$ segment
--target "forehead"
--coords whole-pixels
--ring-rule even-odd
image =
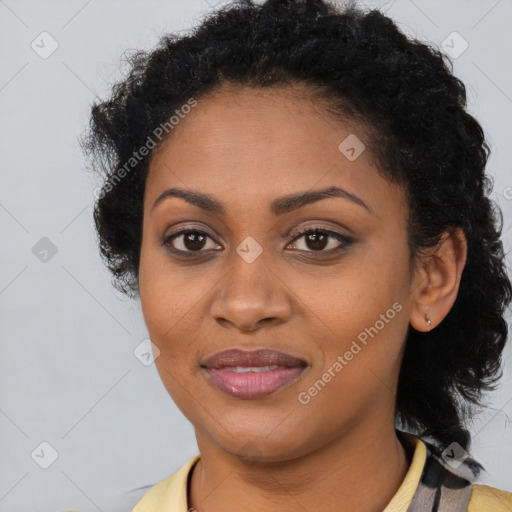
[[[298,85],[256,89],[247,87],[230,85],[198,100],[197,105],[187,114],[183,116],[167,140],[156,149],[151,162],[146,187],[147,197],[153,197],[166,188],[173,187],[188,188],[228,198],[258,201],[313,188],[322,188],[332,185],[342,185],[357,194],[365,195],[369,204],[375,201],[374,196],[380,196],[381,200],[399,201],[401,193],[378,173],[370,154],[370,142],[363,126],[352,120],[334,120],[307,87]]]
[[[187,114],[182,116],[167,138],[156,150],[154,160],[160,153],[165,152],[168,145],[173,144],[173,153],[185,146],[188,151],[191,145],[200,149],[203,153],[211,151],[218,155],[223,151],[227,152],[226,157],[234,153],[243,154],[255,149],[257,143],[264,144],[269,140],[278,142],[282,149],[294,147],[298,149],[300,141],[309,136],[313,128],[320,136],[328,125],[325,114],[320,111],[318,102],[314,101],[309,90],[303,86],[296,86],[264,88],[252,88],[233,85],[224,85],[219,89],[197,100],[197,105]],[[266,146],[266,154],[277,145]]]

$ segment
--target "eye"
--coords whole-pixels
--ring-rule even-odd
[[[218,246],[208,234],[203,231],[195,229],[186,229],[188,230],[183,230],[165,237],[162,244],[168,247],[172,252],[184,254],[188,253],[207,252],[200,249],[214,249]],[[208,246],[207,239],[213,242],[209,248]]]
[[[331,230],[320,228],[308,228],[297,233],[291,244],[293,249],[313,253],[333,253],[344,250],[353,243],[353,239],[342,234]],[[167,236],[163,240],[162,245],[166,246],[170,251],[178,255],[191,256],[201,252],[207,252],[221,248],[206,232],[198,229],[185,229]],[[305,240],[301,243],[296,242],[302,238]]]
[[[300,231],[294,239],[295,248],[308,252],[322,252],[327,253],[336,252],[344,249],[353,243],[353,239],[334,231],[320,228],[313,228]],[[300,239],[304,238],[303,244],[295,242],[295,241]],[[325,248],[330,246],[329,250],[324,250]],[[301,245],[306,248],[300,247]]]

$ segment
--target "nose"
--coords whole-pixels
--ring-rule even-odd
[[[235,253],[230,271],[221,282],[212,302],[210,312],[215,321],[225,327],[231,327],[243,331],[253,331],[270,324],[279,324],[290,319],[292,311],[289,289],[279,276],[276,270],[271,268],[260,255],[255,261],[249,263]]]

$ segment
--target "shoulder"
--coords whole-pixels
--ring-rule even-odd
[[[458,504],[460,509],[469,512],[512,512],[512,493],[504,490],[475,482],[480,472],[481,466],[472,459],[465,460],[457,466],[451,465],[440,456],[437,449],[431,444],[423,440],[426,451],[421,476],[412,502],[423,501],[426,489],[428,494],[437,487],[441,494],[441,505],[443,501],[447,511],[452,509],[454,504]],[[421,445],[417,440],[417,446]]]
[[[512,493],[489,486],[480,484],[473,484],[470,503],[468,507],[468,512],[512,512]]]

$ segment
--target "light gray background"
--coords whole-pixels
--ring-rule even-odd
[[[132,353],[147,335],[138,305],[111,289],[110,278],[99,259],[91,217],[95,182],[85,168],[76,139],[88,120],[90,106],[96,94],[104,98],[110,83],[119,76],[120,54],[127,48],[151,48],[164,31],[180,31],[194,25],[219,2],[163,0],[139,1],[90,0],[56,1],[0,0],[0,102],[1,116],[0,137],[2,184],[0,192],[0,220],[2,236],[0,279],[1,346],[0,379],[0,511],[18,512],[93,511],[129,511],[145,490],[130,492],[166,478],[198,451],[192,429],[164,390],[154,365],[144,366]],[[467,50],[454,61],[455,74],[467,84],[470,111],[482,123],[493,151],[487,170],[495,179],[493,196],[503,210],[505,251],[511,247],[512,195],[511,151],[512,79],[510,64],[512,5],[510,0],[446,1],[398,0],[360,3],[367,6],[382,6],[406,33],[439,45],[455,30],[470,44]],[[508,347],[503,382],[498,391],[490,396],[492,406],[471,426],[474,437],[472,453],[489,471],[480,481],[512,491],[512,350]],[[58,42],[58,48],[47,60],[40,57],[30,45],[45,30]],[[31,250],[42,237],[48,237],[58,250],[45,264]],[[37,465],[49,460],[50,450],[39,445],[46,440],[59,454],[48,470]]]

